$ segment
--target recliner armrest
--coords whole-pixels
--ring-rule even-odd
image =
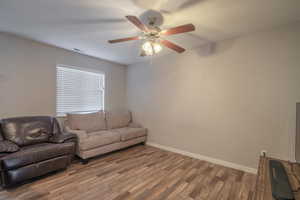
[[[0,141],[0,172],[4,171],[3,170],[2,163],[2,157],[6,157],[4,156],[11,154],[9,153],[13,153],[19,151],[20,147],[14,143],[7,140],[4,140]],[[3,178],[1,177],[0,177],[1,179]]]
[[[4,141],[0,141],[0,153],[10,153],[18,151],[20,149],[19,146],[12,142],[8,140],[2,140]]]
[[[57,134],[52,136],[53,137],[50,137],[49,141],[53,143],[59,143],[72,142],[76,142],[77,138],[77,136],[75,134],[71,133],[62,132],[61,134]]]

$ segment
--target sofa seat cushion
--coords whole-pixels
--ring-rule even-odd
[[[64,143],[60,144],[46,143],[39,143],[41,144],[37,144],[23,147],[18,152],[12,153],[8,155],[1,158],[3,167],[6,170],[14,169],[27,165],[40,162],[46,160],[56,157],[69,154],[74,154],[75,148],[75,144],[73,143]]]
[[[88,133],[88,137],[84,139],[80,140],[79,145],[80,150],[87,150],[95,148],[102,146],[107,145],[118,142],[120,142],[120,134],[116,132],[106,131],[97,131],[99,132],[94,132]]]
[[[121,135],[121,141],[125,141],[135,138],[145,136],[147,135],[147,130],[144,128],[139,128],[123,127],[125,128],[112,129],[111,131],[118,133]]]

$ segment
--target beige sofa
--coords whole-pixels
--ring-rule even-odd
[[[146,142],[147,136],[147,130],[140,125],[132,122],[131,112],[127,111],[100,111],[95,113],[81,114],[67,114],[67,118],[64,124],[65,131],[76,134],[78,138],[78,143],[76,153],[82,160],[83,163],[86,163],[88,158],[107,153],[116,150],[124,148],[135,144],[142,143]]]

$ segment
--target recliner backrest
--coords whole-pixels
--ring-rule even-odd
[[[2,130],[4,138],[11,141],[15,143],[19,146],[23,146],[40,143],[47,142],[52,135],[60,132],[56,119],[51,117],[45,116],[36,116],[32,117],[22,117],[2,119]]]
[[[4,139],[2,130],[1,126],[2,122],[1,118],[0,120],[0,141],[3,141]]]

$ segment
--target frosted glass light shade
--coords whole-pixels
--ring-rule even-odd
[[[142,49],[145,51],[146,55],[152,55],[157,53],[161,51],[162,50],[162,46],[158,43],[149,41],[146,41],[144,44],[143,42]]]

